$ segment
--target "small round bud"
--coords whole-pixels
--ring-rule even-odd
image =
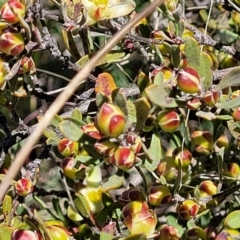
[[[24,50],[25,46],[23,37],[20,33],[16,32],[12,32],[8,31],[10,32],[4,32],[0,37],[0,51],[4,53],[12,56],[16,56],[18,55]]]
[[[206,180],[206,181],[201,182],[199,186],[200,193],[200,197],[213,196],[211,195],[217,194],[218,190],[216,185],[211,181],[210,180]]]
[[[211,133],[207,131],[194,131],[191,136],[195,146],[196,151],[203,154],[208,155],[211,153],[213,146],[213,137]]]
[[[198,214],[199,209],[199,205],[195,202],[192,200],[185,200],[178,208],[178,213],[180,217],[186,220],[188,220],[194,217]]]
[[[24,17],[26,10],[25,5],[20,2],[22,1],[16,0],[8,0],[5,4],[4,3],[0,9],[0,15],[3,20],[9,23],[14,24],[19,22],[19,19],[15,13],[19,14],[22,17]],[[13,8],[14,12],[12,10]]]
[[[21,64],[19,69],[18,72],[20,74],[26,73],[31,71],[34,70],[35,70],[35,64],[32,58],[33,57],[28,57],[24,56],[21,60]]]
[[[123,170],[127,170],[131,168],[134,164],[136,160],[136,158],[134,152],[129,147],[125,147],[119,146],[118,148],[110,158],[112,163],[119,168]]]
[[[131,235],[138,234],[144,234],[148,236],[154,233],[157,222],[157,218],[153,210],[149,209],[149,208],[146,202],[138,201],[132,201],[123,207],[122,212],[123,223],[125,224],[129,231]]]
[[[191,163],[192,157],[192,153],[187,149],[182,149],[182,147],[179,147],[175,149],[174,150],[172,154],[172,155],[174,158],[176,162],[176,165],[178,165],[178,160],[180,160],[182,165],[182,167],[186,167],[190,165]]]
[[[186,93],[195,94],[193,93],[198,93],[201,91],[200,78],[197,72],[197,71],[192,68],[187,67],[187,68],[182,69],[178,72],[177,77],[177,85],[180,90]]]
[[[26,178],[22,178],[18,180],[15,185],[15,190],[17,194],[21,196],[25,196],[33,192],[34,187],[32,181]]]
[[[166,204],[170,202],[172,198],[172,194],[169,188],[166,186],[158,184],[159,185],[154,185],[149,188],[148,198],[149,202],[152,206],[158,206]]]
[[[198,110],[202,104],[202,102],[200,101],[201,100],[196,98],[188,101],[187,102],[187,108],[191,110]]]
[[[235,121],[240,121],[240,107],[237,107],[239,108],[234,109],[232,113],[232,116]]]
[[[75,167],[75,161],[73,157],[66,157],[63,159],[62,160],[60,165],[63,171],[64,175],[72,179],[75,179],[75,174],[81,169],[81,165],[78,169],[76,168]]]
[[[158,114],[157,119],[159,126],[166,132],[173,132],[177,130],[180,124],[180,118],[176,111],[172,110],[166,110],[162,111]]]
[[[204,94],[203,99],[204,103],[209,106],[214,106],[219,100],[219,93],[216,91],[208,91]]]
[[[237,163],[233,162],[232,162],[230,163],[229,163],[225,165],[223,170],[223,174],[230,177],[238,179],[240,175],[240,167]]]
[[[65,138],[63,138],[63,140],[62,138],[58,144],[58,150],[61,155],[66,157],[74,155],[78,152],[78,143]]]
[[[100,109],[100,110],[97,117],[97,125],[100,131],[105,135],[109,137],[117,137],[124,132],[125,124],[125,118],[123,113],[120,108],[112,104],[104,103]]]
[[[163,225],[160,230],[160,238],[159,236],[158,240],[180,240],[179,233],[177,229],[177,228],[174,227],[169,225]]]
[[[11,236],[11,240],[39,240],[38,234],[30,230],[22,229],[16,229],[12,232]]]

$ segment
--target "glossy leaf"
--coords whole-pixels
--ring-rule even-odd
[[[149,114],[151,107],[150,102],[149,104],[148,100],[144,97],[137,99],[134,103],[136,111],[136,116],[137,120],[136,125],[134,131],[137,132],[139,131],[145,122]]]
[[[161,107],[174,108],[178,106],[178,105],[175,99],[168,96],[170,95],[166,92],[166,91],[163,86],[158,85],[154,84],[150,85],[152,86],[147,87],[145,91],[146,91],[147,96],[152,103],[156,105]]]
[[[59,127],[61,131],[64,136],[65,137],[71,141],[79,141],[84,134],[84,132],[71,121],[69,120],[63,120],[59,125]]]
[[[237,211],[234,211],[229,214],[228,215],[225,219],[224,224],[225,227],[232,229],[236,229],[240,228],[240,210],[235,210]]]
[[[162,151],[161,142],[159,134],[155,132],[155,133],[152,134],[152,137],[150,147],[148,150],[148,153],[152,160],[152,162],[146,159],[145,165],[149,172],[150,170],[150,172],[154,171],[159,163],[163,156],[162,155]]]

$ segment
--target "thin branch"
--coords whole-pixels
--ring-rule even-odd
[[[12,179],[16,176],[29,154],[29,153],[34,145],[38,140],[41,137],[42,133],[56,113],[61,109],[64,104],[71,96],[76,89],[79,83],[83,82],[88,75],[93,69],[100,60],[102,58],[132,29],[141,19],[147,16],[153,12],[156,8],[164,2],[164,0],[154,0],[151,4],[135,17],[109,40],[107,44],[100,50],[94,56],[87,64],[72,80],[68,85],[68,86],[57,98],[46,113],[36,129],[30,136],[16,156],[15,160],[14,160],[0,186],[0,202],[1,202],[7,190]]]

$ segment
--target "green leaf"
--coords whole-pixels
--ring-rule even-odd
[[[237,211],[234,211],[229,214],[228,215],[225,219],[224,224],[225,227],[232,229],[236,229],[240,228],[240,210],[235,210]]]
[[[137,99],[134,103],[136,111],[136,116],[137,120],[135,128],[135,132],[141,131],[140,130],[145,122],[149,114],[151,108],[150,104],[146,98],[144,97]]]
[[[240,97],[236,98],[226,102],[220,102],[215,105],[217,108],[228,109],[232,109],[240,106]]]
[[[109,216],[111,217],[113,213],[116,213],[116,209],[121,209],[122,207],[122,205],[118,202],[115,202],[111,203],[111,204],[107,206],[97,214],[96,219],[99,224],[102,225],[106,224],[106,220]]]
[[[84,217],[90,217],[91,213],[90,207],[88,202],[85,197],[85,196],[80,193],[77,193],[76,196],[79,197],[75,199],[74,202],[75,205],[80,212]]]
[[[113,90],[111,95],[112,99],[114,105],[116,105],[121,109],[124,114],[127,120],[128,114],[127,100],[124,94],[121,90],[120,88],[117,88]]]
[[[184,231],[183,227],[179,224],[178,223],[177,216],[175,216],[170,213],[171,214],[168,214],[166,218],[167,218],[167,224],[174,227],[178,230],[180,237],[184,232]]]
[[[36,185],[37,185],[37,187],[49,192],[53,190],[56,191],[63,191],[64,189],[61,183],[61,176],[59,170],[56,165],[56,164],[53,160],[49,159],[45,159],[41,161],[40,170],[40,176]]]
[[[196,69],[198,69],[200,61],[200,51],[199,46],[196,40],[191,37],[188,37],[185,42],[185,45],[184,50],[187,61],[189,67]]]
[[[154,104],[161,107],[174,108],[179,106],[174,98],[170,98],[169,95],[166,91],[163,86],[158,85],[154,84],[153,84],[145,89],[146,93],[146,94],[150,101]]]
[[[178,68],[181,60],[180,54],[180,50],[178,45],[172,45],[171,48],[171,61],[174,67],[174,68]]]
[[[240,84],[240,66],[238,67],[233,68],[233,70],[228,73],[225,77],[223,77],[219,84],[216,86],[215,90],[218,91],[223,89],[229,87],[239,86]]]
[[[155,133],[152,134],[152,137],[150,147],[148,150],[148,153],[152,160],[152,162],[146,160],[145,165],[149,172],[151,172],[155,170],[160,161],[162,157],[162,153],[161,142],[159,134],[155,132]]]
[[[50,123],[51,123],[51,125],[57,128],[63,119],[62,120],[62,116],[61,118],[60,116],[56,114],[53,119],[52,119]]]
[[[67,210],[67,214],[68,218],[69,218],[73,221],[82,221],[83,219],[83,218],[76,210],[73,206],[69,205]]]
[[[196,117],[197,116],[210,121],[216,119],[216,117],[214,113],[210,112],[199,111],[196,113]]]
[[[203,79],[203,85],[205,90],[210,89],[212,85],[213,73],[212,68],[211,70],[212,65],[212,61],[209,55],[203,52],[202,51],[200,55],[199,68],[198,66],[197,70],[201,79]]]
[[[14,229],[9,226],[8,226],[1,224],[0,227],[0,240],[7,240],[11,239],[11,235]]]
[[[236,125],[236,124],[233,120],[229,120],[228,122],[227,120],[228,129],[232,136],[236,139],[238,139],[240,131],[239,127],[238,129]]]
[[[13,203],[12,199],[9,195],[5,195],[3,202],[3,207],[2,205],[3,211],[5,222],[6,223],[8,224],[12,214]]]
[[[122,176],[114,175],[110,177],[107,182],[103,183],[102,186],[103,191],[107,192],[108,191],[112,189],[115,189],[120,187],[121,186],[122,186],[124,178]]]
[[[84,134],[84,132],[71,121],[69,120],[63,120],[59,125],[59,127],[63,135],[68,139],[72,141],[79,141]]]
[[[118,62],[122,61],[122,59],[125,55],[125,53],[123,52],[117,51],[113,51],[111,52],[110,52],[103,57],[101,59],[96,65],[97,66],[103,65],[104,64]],[[81,68],[83,68],[89,61],[91,57],[91,55],[85,55],[76,62],[77,65]]]
[[[59,219],[63,222],[65,222],[65,218],[62,211],[59,200],[60,199],[54,198],[52,200],[53,207],[57,214],[58,218]]]
[[[113,238],[113,234],[112,233],[108,233],[103,231],[101,232],[100,233],[100,240],[112,240]]]

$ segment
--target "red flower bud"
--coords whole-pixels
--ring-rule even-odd
[[[195,202],[192,200],[185,200],[178,208],[178,213],[180,217],[186,220],[188,220],[197,215],[199,210],[199,205]]]
[[[216,91],[208,91],[204,94],[203,98],[203,102],[204,101],[206,105],[210,106],[214,106],[219,100],[219,93]]]
[[[178,158],[181,161],[182,167],[186,167],[190,165],[191,163],[192,157],[192,153],[187,149],[182,149],[182,147],[179,147],[173,150],[175,151],[173,151],[172,156],[173,156],[175,160],[177,165],[178,165]]]
[[[146,202],[134,201],[131,202],[124,206],[122,212],[123,222],[127,227],[131,235],[132,234],[144,234],[148,236],[154,233],[157,222],[157,219],[155,213],[150,209],[149,208]]]
[[[240,121],[240,107],[239,107],[235,109],[234,108],[232,115],[232,116],[235,121]]]
[[[78,149],[78,143],[76,142],[70,141],[69,139],[63,138],[63,140],[62,138],[58,144],[58,150],[61,155],[67,157],[73,155],[75,155],[77,153]]]
[[[0,52],[2,52],[9,55],[16,56],[20,54],[24,49],[25,45],[24,46],[24,41],[23,37],[20,33],[16,32],[12,32],[8,31],[10,32],[4,32],[0,37]]]
[[[154,185],[149,188],[148,198],[149,202],[152,206],[158,206],[166,204],[170,202],[172,198],[172,194],[169,188],[166,186],[158,184],[159,185]]]
[[[143,201],[141,202],[145,201],[145,197],[141,191],[140,193],[140,190],[134,187],[130,187],[129,189],[123,192],[121,196],[118,200],[118,202],[119,202],[123,205],[125,205],[130,202],[135,201]]]
[[[32,181],[28,179],[24,178],[22,178],[18,180],[15,185],[15,190],[17,194],[21,196],[25,196],[33,192],[34,187]]]
[[[189,67],[182,69],[178,72],[177,77],[177,85],[181,91],[192,94],[197,93],[198,93],[201,91],[200,78],[197,72],[192,68],[187,68]]]
[[[159,126],[166,132],[173,132],[177,130],[180,124],[180,118],[176,111],[172,110],[166,110],[162,111],[158,114],[157,119]]]
[[[101,108],[97,117],[97,125],[100,131],[105,135],[109,137],[117,137],[121,134],[123,133],[125,126],[125,118],[123,113],[120,108],[112,104],[104,103]]]
[[[172,181],[170,180],[176,179],[177,174],[178,170],[177,169],[177,165],[174,158],[172,157],[164,157],[160,162],[158,165],[156,170],[159,175],[163,175],[167,181]]]
[[[32,71],[30,70],[35,70],[35,64],[32,58],[30,57],[28,57],[24,56],[21,60],[21,64],[19,69],[18,72],[20,74],[26,73]]]
[[[194,98],[196,99],[189,100],[187,103],[187,108],[191,110],[198,110],[202,104],[200,100],[201,99]]]
[[[240,167],[237,163],[233,162],[232,162],[230,163],[229,163],[225,165],[223,170],[223,174],[230,177],[238,179],[240,175]]]
[[[139,153],[141,149],[142,145],[142,141],[140,137],[136,134],[132,132],[129,132],[126,138],[126,142],[128,146],[132,149],[135,154]]]
[[[190,240],[205,239],[206,239],[206,235],[207,235],[205,231],[202,228],[198,227],[194,227],[190,229],[187,232],[187,239]]]
[[[179,233],[177,229],[178,228],[176,228],[172,226],[167,225],[163,225],[160,230],[160,238],[159,236],[158,240],[180,240]]]
[[[16,229],[12,232],[11,239],[12,240],[39,240],[38,234],[30,230],[20,229]]]
[[[111,161],[114,165],[123,170],[127,170],[131,168],[134,164],[136,159],[134,152],[128,147],[124,147],[120,146],[118,148],[110,158],[111,158]]]
[[[64,175],[72,179],[75,179],[75,174],[79,171],[80,171],[83,166],[81,165],[80,164],[79,168],[75,168],[76,163],[74,158],[72,157],[66,157],[63,159],[62,160],[60,165],[63,171]]]
[[[211,181],[210,180],[206,180],[206,181],[201,182],[199,186],[200,193],[200,197],[204,197],[209,196],[216,194],[217,194],[218,190],[216,185]]]
[[[93,123],[88,123],[90,124],[87,124],[81,127],[82,131],[89,136],[95,139],[101,139],[104,135],[101,134],[98,130]]]
[[[193,140],[195,147],[195,148],[197,152],[205,154],[205,155],[209,155],[212,150],[213,146],[213,137],[211,133],[207,131],[194,131],[191,136]]]
[[[3,20],[9,23],[14,24],[19,22],[19,20],[16,14],[15,13],[19,14],[23,18],[26,12],[26,9],[24,4],[23,4],[18,0],[9,0],[4,4],[3,4],[0,10],[0,15]],[[14,9],[14,12],[11,10]]]

